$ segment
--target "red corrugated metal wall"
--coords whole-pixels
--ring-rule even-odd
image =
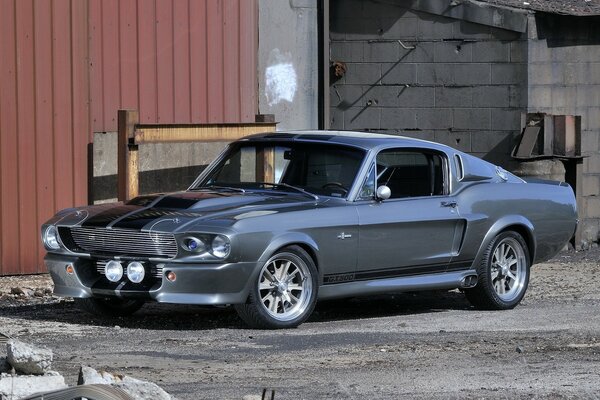
[[[255,0],[90,0],[90,49],[92,112],[93,132],[117,131],[116,109],[139,109],[141,122],[156,123],[253,122],[256,109],[256,99],[257,5]]]
[[[39,226],[59,209],[87,203],[87,145],[93,138],[92,132],[117,131],[116,116],[118,108],[139,109],[142,122],[178,123],[197,122],[253,122],[256,106],[256,67],[257,35],[256,0],[0,0],[0,275],[46,272],[42,262],[44,252],[39,240]]]
[[[88,44],[87,37],[87,2],[75,0],[36,1],[32,0],[0,0],[0,236],[0,275],[45,272],[42,261],[43,251],[39,238],[39,225],[57,210],[77,204],[84,204],[87,200],[87,146],[90,129],[89,106],[89,77],[87,63]]]

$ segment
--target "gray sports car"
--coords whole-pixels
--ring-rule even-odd
[[[310,316],[318,300],[389,292],[461,288],[470,302],[479,308],[500,310],[514,308],[522,299],[528,286],[531,265],[556,255],[573,235],[577,225],[576,202],[569,184],[547,181],[527,182],[485,161],[440,144],[403,137],[364,133],[327,131],[258,134],[233,143],[183,192],[142,196],[127,202],[62,210],[41,227],[42,239],[48,252],[45,261],[55,284],[55,295],[74,297],[80,308],[102,315],[125,315],[135,312],[147,301],[184,304],[233,305],[242,319],[254,328],[288,328],[298,326]]]

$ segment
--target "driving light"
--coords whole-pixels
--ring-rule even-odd
[[[184,249],[193,252],[202,252],[206,251],[206,246],[204,242],[202,240],[195,237],[184,238],[183,245]]]
[[[122,266],[120,262],[114,260],[110,260],[105,266],[105,275],[108,280],[112,282],[116,282],[120,281],[123,276],[124,271]]]
[[[130,281],[134,283],[141,283],[145,276],[145,269],[143,265],[139,262],[135,261],[130,263],[129,262],[127,269],[127,276]]]
[[[60,245],[58,239],[58,234],[57,229],[56,227],[52,225],[47,228],[44,232],[43,239],[44,245],[45,245],[47,249],[56,250],[60,248]]]
[[[216,257],[220,258],[224,258],[228,256],[230,252],[230,242],[228,238],[224,236],[217,235],[212,242],[212,246],[211,253]]]

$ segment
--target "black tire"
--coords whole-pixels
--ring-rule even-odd
[[[318,272],[313,260],[300,246],[289,246],[279,250],[264,264],[254,280],[247,300],[245,304],[239,304],[234,306],[240,318],[252,328],[263,329],[278,329],[295,328],[305,321],[312,313],[316,304],[318,288]],[[281,272],[280,278],[285,278],[283,269],[277,270],[278,264],[281,269],[289,261],[288,268],[296,268],[298,272],[292,269],[291,281],[286,283],[277,279],[277,274]],[[291,303],[291,295],[298,301]],[[287,289],[292,286],[303,289]],[[288,312],[285,307],[287,303],[290,307]],[[275,284],[267,276],[278,282]],[[280,287],[283,282],[284,288]]]
[[[128,316],[139,310],[145,303],[143,300],[131,300],[111,298],[74,298],[76,306],[82,310],[94,315],[110,317]]]
[[[485,250],[484,255],[477,269],[478,277],[478,283],[474,288],[465,290],[465,294],[470,303],[478,309],[493,310],[502,310],[511,309],[520,303],[528,287],[531,261],[527,244],[519,233],[512,231],[504,231],[494,238]],[[509,253],[510,257],[514,256],[517,262],[514,273],[511,266],[507,268],[506,255],[503,262],[496,262],[504,251]],[[512,278],[509,272],[516,278]]]

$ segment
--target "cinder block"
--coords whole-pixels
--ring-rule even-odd
[[[552,86],[548,85],[531,85],[529,88],[528,101],[528,105],[529,109],[534,110],[543,109],[552,107]]]
[[[578,85],[577,88],[577,103],[576,103],[578,107],[600,107],[600,85]]]
[[[465,43],[461,41],[454,42],[434,42],[434,58],[435,62],[453,62],[457,63],[462,62],[472,62],[472,47],[470,43]]]
[[[344,76],[346,84],[363,84],[370,85],[377,84],[381,77],[381,64],[377,63],[348,63],[346,72]]]
[[[471,148],[473,152],[489,153],[492,152],[509,155],[514,146],[515,133],[508,131],[480,131],[478,132],[474,132],[471,136]]]
[[[414,109],[382,108],[381,113],[381,129],[390,129],[397,130],[410,129],[414,129],[417,127],[416,120],[416,114]]]
[[[457,64],[453,65],[454,73],[454,83],[458,85],[472,85],[489,84],[491,81],[491,64],[467,63],[469,64]]]
[[[449,39],[453,38],[453,27],[457,22],[457,20],[431,14],[422,13],[418,21],[418,39],[423,40]]]
[[[528,88],[524,86],[518,85],[510,85],[509,88],[509,107],[519,108],[523,108],[527,107],[528,101]]]
[[[518,84],[527,85],[527,65],[518,63],[502,63],[498,64],[491,64],[492,72],[492,84]]]
[[[420,84],[433,85],[449,85],[454,83],[454,70],[452,67],[453,64],[436,63],[425,63],[421,64],[418,64],[417,71],[417,82]]]
[[[584,196],[600,196],[600,176],[596,175],[584,175],[583,177],[582,192]]]
[[[330,129],[339,130],[343,130],[344,128],[344,111],[336,107],[331,107],[330,110]]]
[[[585,218],[600,218],[600,197],[593,196],[585,198],[585,214],[582,216]],[[596,239],[597,241],[597,236]]]
[[[491,109],[492,121],[492,130],[499,131],[520,131],[521,117],[521,110],[517,109]]]
[[[586,173],[596,174],[600,172],[600,154],[596,153],[592,154],[588,157],[583,159],[583,172]]]
[[[378,19],[381,23],[381,32],[380,36],[385,39],[397,39],[416,40],[418,29],[418,18],[402,18],[382,18]]]
[[[491,110],[484,108],[475,108],[471,109],[457,109],[453,110],[454,122],[453,129],[458,130],[489,130],[491,127]]]
[[[347,63],[352,62],[364,62],[364,49],[363,42],[353,42],[345,41],[343,42],[333,42],[330,44],[331,56],[331,60],[342,61]]]
[[[577,92],[577,88],[574,86],[553,86],[551,90],[552,90],[552,107],[557,111],[556,113],[572,114],[576,114]]]
[[[448,129],[452,128],[452,109],[436,108],[427,108],[423,109],[416,109],[417,117],[417,128],[424,130],[431,129]]]
[[[472,58],[473,62],[510,62],[510,42],[490,41],[480,41],[472,44]]]
[[[581,147],[583,155],[588,155],[593,154],[598,152],[600,148],[599,137],[600,136],[597,131],[593,131],[582,129],[581,136]]]
[[[397,134],[402,136],[419,139],[423,140],[434,141],[435,141],[435,136],[434,131],[429,130],[425,131],[416,130],[414,131],[405,130],[401,131],[398,131]]]
[[[435,107],[442,107],[454,108],[463,107],[470,107],[473,105],[472,98],[472,94],[473,88],[469,87],[442,87],[435,87]]]
[[[548,46],[546,40],[531,39],[527,41],[528,45],[528,63],[547,63],[553,59],[553,53]],[[556,60],[559,61],[565,61],[564,60]]]
[[[337,107],[343,110],[348,108],[353,105],[358,104],[361,100],[363,96],[364,91],[364,87],[361,85],[341,85],[335,84],[330,87],[330,100],[331,106]]]
[[[398,61],[399,57],[399,43],[395,42],[373,42],[371,43],[365,43],[364,58],[364,62],[394,62]]]
[[[344,112],[344,129],[350,130],[357,129],[363,130],[364,129],[380,129],[380,124],[381,112],[380,108],[369,106],[365,106],[361,107],[352,107],[345,111]]]
[[[389,63],[381,64],[382,76],[381,82],[384,84],[413,84],[417,82],[417,64],[410,64],[402,62],[400,63]]]
[[[429,63],[434,62],[434,55],[435,51],[433,42],[407,42],[403,44],[408,47],[414,47],[414,49],[406,49],[399,44],[399,58],[402,62],[411,63]]]
[[[435,130],[435,141],[452,147],[460,151],[469,152],[471,151],[471,132],[459,132],[444,130]]]
[[[558,63],[537,63],[537,64],[528,64],[528,83],[531,85],[549,85],[563,82],[564,76],[564,64]],[[508,74],[509,71],[504,71],[504,74]],[[500,74],[503,71],[499,71]]]
[[[423,107],[434,107],[434,88],[430,87],[418,87],[390,85],[376,86],[367,96],[376,99],[379,107],[408,107],[412,108]]]
[[[509,86],[496,86],[487,85],[483,86],[479,86],[473,87],[472,93],[473,95],[473,106],[478,107],[509,107],[510,103],[509,90]]]
[[[600,109],[596,108],[593,108],[588,111],[585,119],[586,123],[585,128],[589,130],[596,130],[596,131],[600,130]]]
[[[528,41],[519,40],[517,41],[512,41],[510,44],[510,62],[525,63],[528,61]]]
[[[491,39],[490,27],[486,25],[478,24],[467,21],[457,19],[458,23],[453,24],[453,38],[476,39]]]

